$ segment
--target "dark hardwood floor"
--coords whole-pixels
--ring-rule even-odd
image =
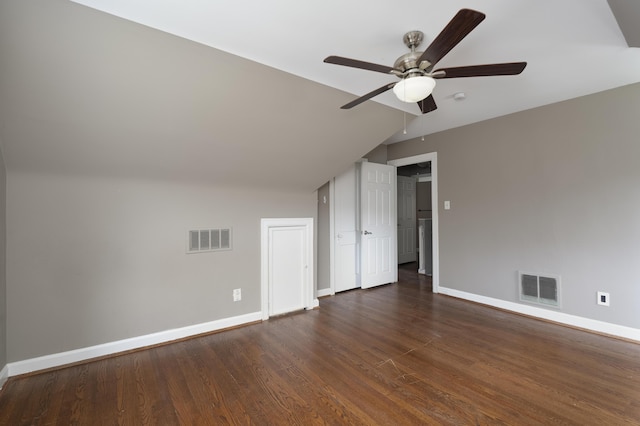
[[[458,425],[508,424],[513,425],[621,425],[640,424],[640,345],[551,324],[431,293],[430,280],[402,267],[400,283],[367,290],[356,290],[321,299],[320,309],[276,318],[262,323],[31,376],[10,379],[0,395],[0,424],[5,425],[162,425],[281,424],[382,425],[453,424]]]

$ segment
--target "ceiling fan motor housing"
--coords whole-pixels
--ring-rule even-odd
[[[425,60],[421,65],[417,62],[423,53],[415,50],[421,43],[423,41],[424,35],[421,31],[410,31],[405,34],[403,38],[403,43],[412,51],[399,57],[394,64],[394,68],[402,71],[404,77],[411,77],[424,75],[423,70],[427,68],[430,64],[425,64]],[[412,71],[408,73],[407,71]]]
[[[417,62],[423,52],[417,52],[413,51],[403,55],[396,60],[393,67],[402,71],[402,76],[409,77],[417,75],[424,75],[423,69],[427,67],[421,68]]]

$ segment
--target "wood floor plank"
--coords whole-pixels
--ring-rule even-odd
[[[218,396],[218,392],[213,385],[207,375],[202,373],[203,363],[197,351],[193,352],[194,356],[186,350],[184,342],[173,345],[172,357],[164,357],[166,367],[162,369],[165,373],[172,401],[181,424],[205,424],[216,418],[222,419],[219,424],[229,423],[230,421],[224,413],[220,414],[220,406],[224,407]],[[179,372],[181,374],[166,374],[167,371]]]
[[[311,344],[306,335],[296,335],[293,341],[296,345],[275,345],[271,346],[270,356],[274,359],[290,359],[295,361],[286,365],[282,364],[279,370],[282,374],[295,378],[295,390],[302,395],[304,399],[315,401],[315,408],[321,417],[330,424],[335,421],[336,414],[341,424],[374,424],[375,420],[370,414],[351,402],[351,398],[358,395],[353,387],[349,388],[349,383],[342,380],[334,380],[329,384],[323,381],[323,377],[335,377],[338,366],[326,355],[326,351],[318,349],[318,345]],[[278,323],[279,330],[286,320]],[[348,372],[343,371],[345,377],[349,376]],[[323,383],[323,386],[318,386],[318,383]],[[277,334],[272,337],[277,339]],[[350,396],[346,399],[344,395]]]
[[[185,368],[184,344],[181,342],[166,347],[171,350],[160,357],[156,351],[154,355],[154,364],[163,373],[170,403],[175,413],[176,419],[176,423],[183,424],[206,424],[202,412],[202,405],[207,406],[209,402],[206,399],[194,397],[189,386],[190,383],[185,374],[176,374],[176,372],[182,372],[183,368],[190,369],[188,364]],[[197,387],[198,383],[192,384]]]
[[[136,424],[137,420],[136,411],[137,413],[137,393],[135,381],[134,358],[135,354],[121,356],[116,358],[115,369],[116,404],[116,411],[117,424]]]
[[[39,374],[9,379],[0,395],[0,425],[48,425],[69,424],[92,425],[277,425],[281,424],[376,425],[424,424],[429,425],[532,425],[536,424],[591,425],[640,425],[640,345],[521,316],[432,293],[429,279],[403,267],[399,283],[366,290],[356,290],[321,299],[320,309],[273,318],[261,323]]]
[[[94,395],[90,407],[91,411],[95,413],[95,424],[115,424],[117,409],[117,395],[115,383],[115,376],[114,372],[115,358],[107,358],[95,362],[96,367],[94,379],[89,382],[89,392]]]

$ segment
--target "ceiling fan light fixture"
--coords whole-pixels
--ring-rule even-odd
[[[432,77],[426,76],[415,76],[405,78],[398,82],[393,88],[394,93],[401,101],[410,103],[417,102],[426,98],[431,94],[437,82]]]

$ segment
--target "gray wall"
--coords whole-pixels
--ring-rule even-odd
[[[640,119],[640,83],[427,136],[423,143],[418,139],[388,146],[389,160],[430,152],[438,152],[440,243],[440,284],[445,287],[517,303],[517,270],[562,276],[563,312],[583,317],[640,329],[640,194]],[[596,305],[597,290],[611,292],[611,307]],[[444,211],[441,204],[446,200],[451,200],[451,210]]]
[[[128,179],[11,173],[7,190],[7,274],[8,322],[8,361],[12,362],[171,329],[260,311],[260,219],[264,217],[316,217],[316,193],[202,185]],[[233,227],[233,251],[186,254],[187,231],[192,228]],[[242,302],[232,302],[233,288],[242,288]]]
[[[363,156],[365,158],[370,162],[374,163],[385,164],[387,163],[387,145],[382,144],[378,146]]]
[[[640,20],[640,2],[629,0],[607,0],[610,7],[627,42],[630,47],[640,47],[640,29],[637,24]]]
[[[214,49],[63,0],[0,1],[0,116],[4,120],[0,129],[7,180],[7,263],[6,280],[7,320],[7,361],[12,362],[252,312],[260,311],[260,217],[316,217],[317,208],[315,189],[396,131],[403,113],[371,101],[347,112],[340,109],[353,95]],[[234,251],[193,255],[185,255],[187,229],[233,226]],[[242,287],[243,302],[232,303],[231,289]],[[261,84],[247,85],[258,76]]]

